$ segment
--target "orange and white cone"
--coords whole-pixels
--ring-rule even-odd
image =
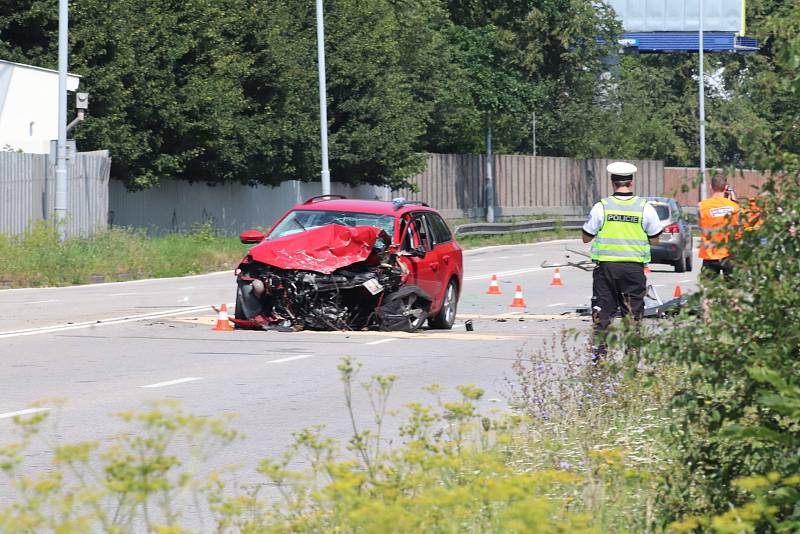
[[[647,274],[652,272],[649,266],[649,264],[645,264],[644,269],[644,273]]]
[[[682,291],[680,285],[676,285],[674,293],[674,299],[678,299],[682,298]]]
[[[550,283],[551,286],[563,286],[562,280],[561,279],[560,270],[559,268],[555,268],[554,274],[552,279]]]
[[[528,308],[524,301],[522,290],[519,284],[516,287],[515,294],[512,303],[509,307],[522,308]]]
[[[218,331],[233,331],[234,329],[231,325],[228,317],[227,306],[224,302],[218,310],[218,314],[216,326],[211,330]]]
[[[502,294],[498,283],[496,275],[492,275],[490,285],[486,293],[490,295],[498,295]]]

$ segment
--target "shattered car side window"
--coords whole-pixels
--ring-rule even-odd
[[[302,232],[311,229],[331,224],[338,224],[346,226],[372,226],[383,230],[392,236],[394,229],[394,217],[387,215],[380,215],[352,212],[321,210],[296,210],[289,213],[274,229],[269,235],[267,239],[273,239]]]

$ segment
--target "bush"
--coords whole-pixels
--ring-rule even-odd
[[[568,408],[557,416],[541,417],[538,404],[518,403],[520,414],[489,419],[476,408],[484,393],[474,385],[459,386],[456,399],[447,399],[437,386],[426,387],[434,402],[407,404],[408,417],[398,430],[404,444],[389,448],[384,432],[388,401],[396,377],[377,375],[362,385],[372,408],[374,426],[361,430],[353,418],[353,434],[344,452],[317,427],[295,434],[295,443],[281,459],[260,461],[258,471],[278,494],[263,494],[264,483],[246,487],[235,483],[236,471],[221,470],[204,479],[196,469],[211,453],[241,437],[226,420],[188,416],[175,403],[157,403],[144,410],[119,415],[132,429],[106,443],[94,442],[52,446],[52,468],[38,477],[25,476],[24,451],[45,432],[46,413],[16,419],[20,440],[0,449],[0,466],[20,498],[0,510],[0,532],[126,532],[130,531],[179,532],[202,525],[202,530],[222,532],[529,532],[556,533],[652,531],[659,453],[656,446],[644,450],[655,427],[640,426],[641,410],[652,401],[633,380],[618,384],[618,391],[601,396],[597,389],[620,377],[598,376],[578,362],[574,363],[580,391],[599,393],[591,408]],[[345,358],[340,365],[346,407],[353,417],[358,363]],[[528,377],[514,387],[544,391],[535,373],[542,359],[535,355],[517,361],[517,377]],[[548,397],[565,408],[571,395],[552,390]],[[291,468],[298,457],[311,467],[298,471]],[[188,517],[184,512],[191,502],[196,513]]]

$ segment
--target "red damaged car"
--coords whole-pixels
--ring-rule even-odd
[[[243,243],[255,244],[237,268],[237,297],[234,323],[239,327],[274,329],[357,330],[365,329],[415,331],[427,321],[432,328],[450,329],[454,322],[463,277],[462,252],[441,216],[433,209],[422,203],[396,199],[392,201],[352,200],[335,194],[312,198],[292,208],[265,234],[250,229],[239,236]]]

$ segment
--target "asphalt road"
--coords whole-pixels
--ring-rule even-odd
[[[499,247],[470,251],[465,254],[465,279],[456,327],[451,331],[426,331],[415,334],[341,333],[214,332],[210,306],[233,301],[236,280],[230,272],[174,279],[149,280],[64,288],[0,290],[0,444],[10,440],[13,416],[42,399],[63,398],[63,407],[53,410],[53,437],[61,442],[106,438],[123,428],[113,413],[141,407],[147,399],[179,399],[187,411],[200,415],[238,414],[235,425],[249,437],[228,448],[216,461],[241,464],[251,473],[259,458],[279,455],[292,440],[291,434],[311,425],[325,425],[326,435],[346,441],[351,431],[336,367],[342,356],[354,356],[363,366],[362,379],[377,374],[399,376],[389,404],[395,409],[410,401],[427,399],[421,387],[435,382],[451,393],[457,384],[476,384],[486,390],[485,407],[505,408],[512,360],[519,351],[531,350],[566,327],[588,330],[588,320],[559,314],[589,303],[592,273],[569,267],[561,269],[563,287],[549,285],[554,271],[540,267],[542,261],[561,262],[568,253],[565,246],[586,251],[588,247],[575,240]],[[697,273],[674,274],[671,267],[653,265],[649,279],[662,297],[670,298],[677,284],[685,292],[693,289]],[[44,468],[49,461],[44,444],[27,459],[33,468]],[[365,395],[356,395],[359,421],[367,425],[371,417]],[[528,309],[509,308],[516,283],[521,284]],[[497,275],[503,295],[485,295],[492,273]],[[462,321],[472,319],[476,330],[467,333]]]

